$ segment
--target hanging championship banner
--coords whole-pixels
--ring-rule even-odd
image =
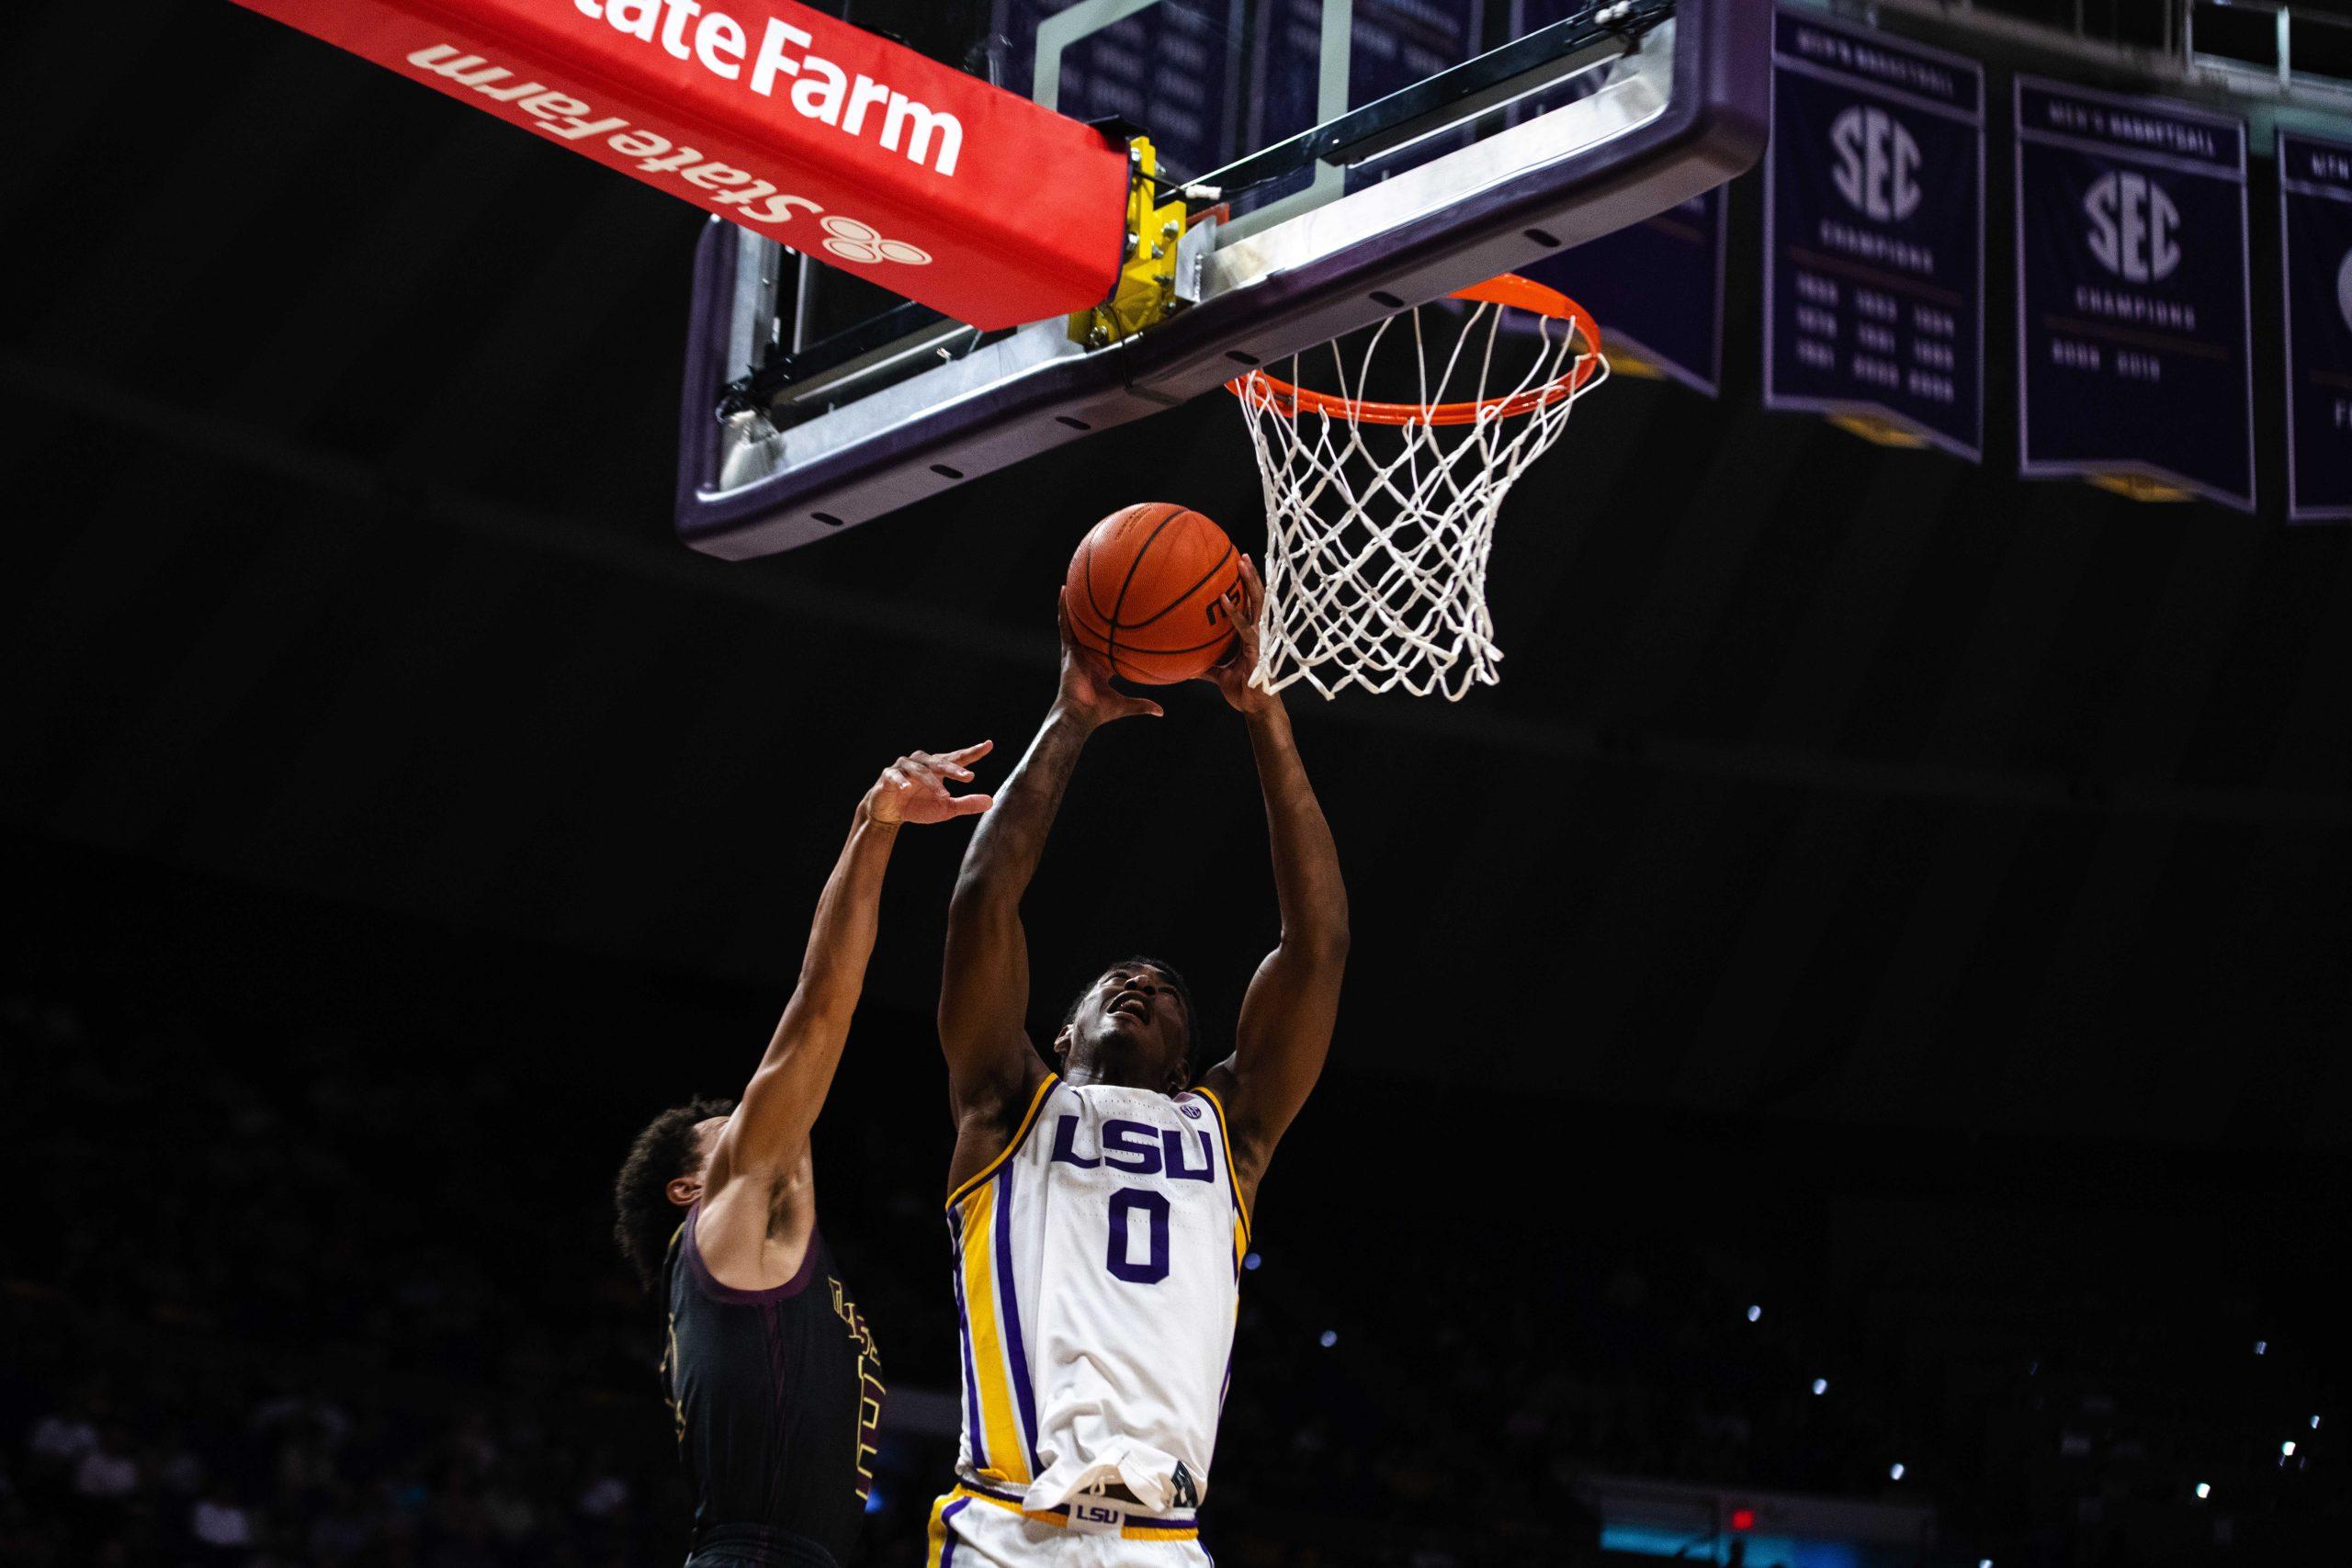
[[[2111,96],[2020,75],[2016,85],[2021,473],[2029,477],[2077,476],[2143,499],[2177,500],[2198,494],[2250,512],[2255,488],[2244,123],[2166,102]]]
[[[2352,145],[2281,133],[2276,138],[2281,208],[2282,261],[2286,326],[2289,517],[2297,520],[2352,518]]]
[[[1974,460],[1982,450],[1984,110],[1982,69],[1973,62],[1878,33],[1829,25],[1810,13],[1780,12],[1775,21],[1772,138],[1765,171],[1765,405],[1826,413],[1857,432],[1894,445],[1932,445]]]
[[[1712,397],[1719,390],[1724,245],[1724,200],[1727,187],[1716,187],[1650,219],[1520,269],[1523,275],[1568,295],[1593,313],[1612,372],[1669,377]]]

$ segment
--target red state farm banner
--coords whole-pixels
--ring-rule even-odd
[[[1123,257],[1127,157],[1096,130],[790,0],[238,0],[240,4],[405,74],[792,247],[982,329],[1001,328],[1086,309],[1112,293]]]

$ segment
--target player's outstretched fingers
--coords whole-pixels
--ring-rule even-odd
[[[918,750],[903,761],[935,777],[967,782],[973,777],[969,770],[952,761],[950,757]]]
[[[936,760],[949,768],[961,779],[968,781],[972,776],[968,764],[983,759],[993,750],[993,739],[985,739],[941,755]]]
[[[870,799],[875,819],[887,823],[929,824],[980,814],[993,804],[990,795],[957,796],[951,792],[951,782],[968,782],[973,776],[970,770],[953,759],[984,755],[991,744],[985,741],[942,756],[923,751],[910,752],[885,769]]]

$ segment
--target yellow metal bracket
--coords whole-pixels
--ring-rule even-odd
[[[1130,142],[1130,183],[1126,209],[1125,257],[1114,290],[1101,304],[1069,317],[1069,337],[1091,347],[1105,347],[1168,317],[1178,306],[1176,279],[1179,243],[1185,231],[1186,208],[1182,197],[1156,205],[1156,152],[1148,138],[1137,137]]]

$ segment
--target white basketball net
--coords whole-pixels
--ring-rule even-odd
[[[1569,320],[1478,300],[1441,365],[1432,367],[1419,307],[1380,323],[1355,359],[1337,343],[1326,346],[1338,381],[1336,396],[1292,395],[1261,369],[1235,382],[1259,462],[1267,517],[1266,599],[1257,683],[1275,692],[1303,678],[1328,698],[1352,682],[1375,694],[1397,688],[1459,700],[1475,682],[1496,683],[1499,660],[1485,589],[1498,513],[1519,476],[1563,434],[1575,402],[1607,377],[1607,362]],[[1408,316],[1420,374],[1412,423],[1381,423],[1363,415],[1374,355],[1393,325]],[[1532,350],[1533,364],[1496,375],[1498,341],[1513,365]],[[1507,310],[1528,335],[1502,333]],[[1433,422],[1444,404],[1465,423]],[[1299,386],[1299,358],[1287,365],[1290,386]]]

